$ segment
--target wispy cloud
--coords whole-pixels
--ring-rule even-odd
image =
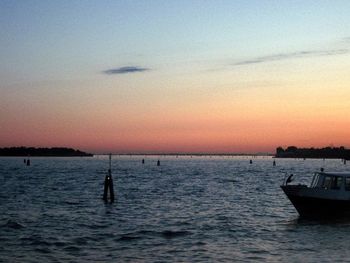
[[[241,66],[245,65],[262,63],[274,61],[278,61],[282,60],[299,58],[314,57],[329,56],[345,54],[350,52],[350,50],[348,49],[335,49],[333,50],[312,50],[302,51],[287,53],[283,53],[275,54],[248,59],[244,60],[240,60],[233,63],[230,65],[237,66]]]
[[[103,71],[103,73],[108,75],[121,74],[134,73],[147,71],[151,70],[149,68],[145,68],[137,66],[123,66],[125,67],[114,68],[106,70]]]

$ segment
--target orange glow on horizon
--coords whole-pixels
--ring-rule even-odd
[[[347,70],[329,70],[326,76],[316,72],[315,68],[308,68],[310,62],[306,61],[302,72],[298,68],[294,71],[289,68],[289,73],[283,73],[281,68],[273,69],[281,74],[273,75],[269,81],[264,80],[269,73],[261,69],[243,75],[244,69],[215,73],[197,73],[195,79],[192,75],[176,76],[170,80],[160,78],[155,79],[152,74],[138,78],[133,82],[127,78],[122,78],[81,82],[53,82],[32,84],[28,90],[20,85],[12,87],[2,97],[0,125],[0,146],[33,146],[50,147],[57,146],[72,147],[96,153],[113,152],[180,152],[237,153],[274,152],[277,146],[322,147],[332,145],[350,147],[350,103],[350,78]],[[324,71],[322,64],[319,69]]]

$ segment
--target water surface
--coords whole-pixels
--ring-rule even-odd
[[[272,166],[273,160],[267,157],[252,158],[254,164],[249,164],[249,157],[226,157],[124,156],[114,156],[112,165],[116,202],[112,204],[102,202],[103,182],[109,159],[105,155],[91,158],[31,158],[31,166],[25,166],[22,158],[0,157],[0,262],[202,262],[341,262],[350,259],[350,220],[332,221],[312,220],[300,220],[296,212],[279,187],[286,174],[296,173],[300,182],[309,183],[313,172],[323,167],[328,171],[345,171],[350,169],[339,160],[312,160],[276,159],[276,167]],[[159,158],[161,166],[155,165]],[[140,161],[145,157],[145,165]]]

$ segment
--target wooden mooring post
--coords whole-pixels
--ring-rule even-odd
[[[109,167],[108,172],[105,178],[104,186],[104,190],[103,199],[106,203],[108,200],[108,189],[110,194],[110,196],[109,194],[110,200],[110,202],[114,202],[114,193],[113,182],[111,170],[111,158],[112,154],[109,154]]]

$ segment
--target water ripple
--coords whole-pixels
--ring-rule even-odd
[[[0,158],[0,262],[195,262],[335,262],[340,262],[350,257],[350,250],[346,247],[350,240],[350,220],[325,221],[319,220],[301,220],[279,187],[286,173],[298,173],[300,181],[307,183],[310,175],[321,166],[328,170],[346,171],[347,165],[339,166],[340,160],[277,160],[277,166],[273,167],[271,158],[253,158],[253,164],[249,164],[250,157],[211,157],[125,156],[114,156],[112,167],[116,198],[116,203],[106,204],[101,200],[108,159],[102,156],[91,158],[33,158],[31,167],[23,166],[23,158]],[[157,168],[156,163],[159,158],[161,165]]]

